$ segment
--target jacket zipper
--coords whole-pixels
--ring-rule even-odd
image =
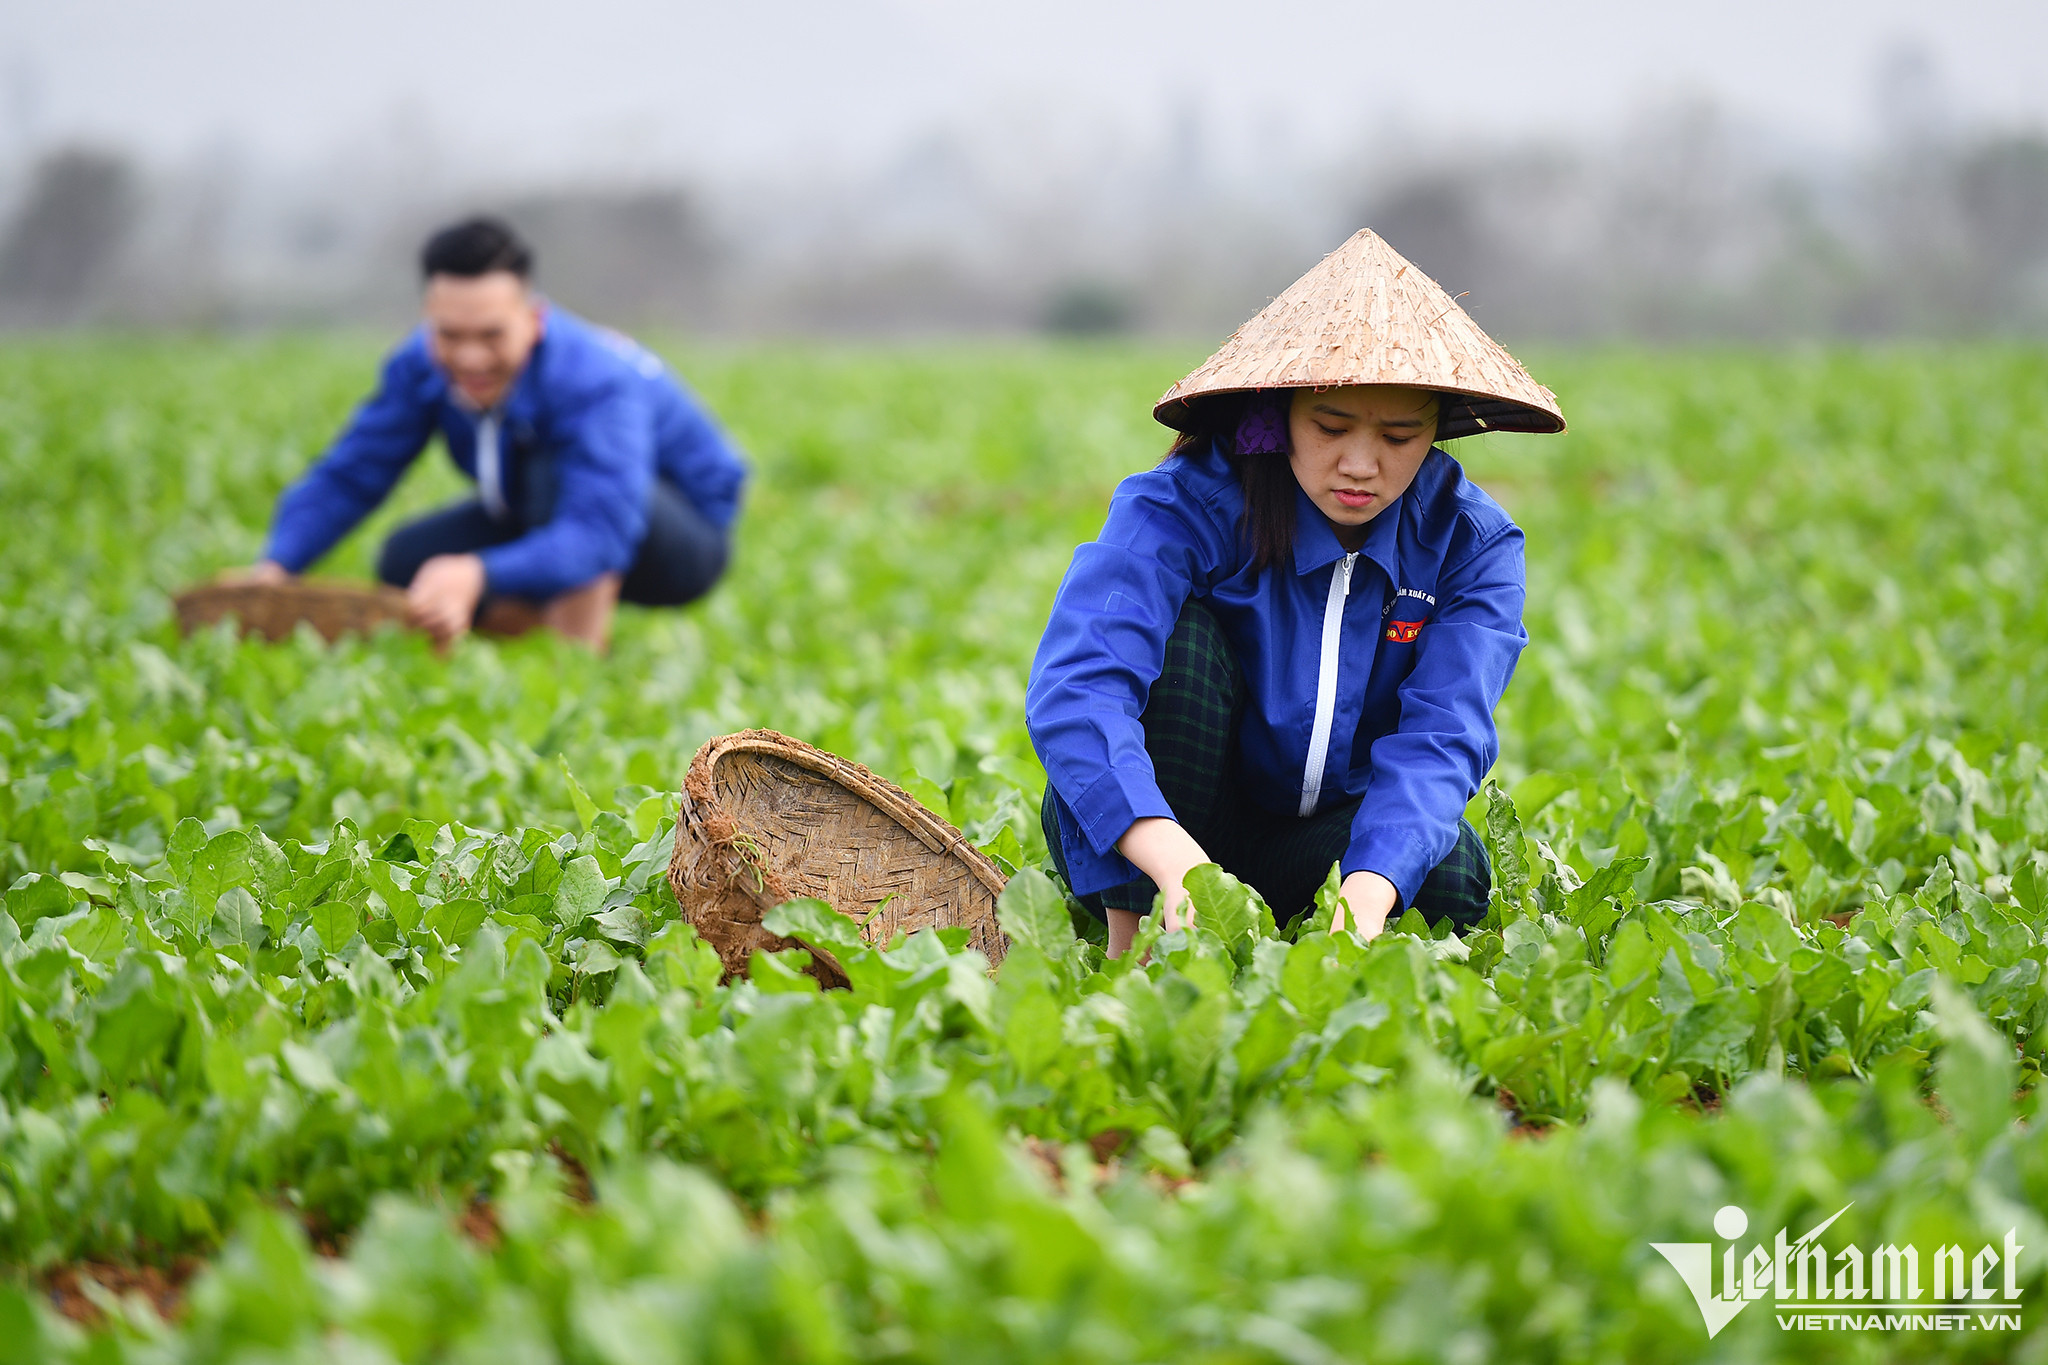
[[[480,414],[477,420],[476,461],[480,494],[487,511],[494,520],[504,520],[509,509],[503,493],[500,440],[500,418],[496,409]]]
[[[1304,818],[1314,814],[1321,791],[1334,715],[1343,609],[1348,596],[1358,552],[1351,552],[1334,568],[1323,620],[1314,722],[1304,771],[1299,815]]]

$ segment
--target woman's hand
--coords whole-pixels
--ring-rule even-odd
[[[1340,902],[1333,916],[1332,932],[1341,931],[1345,926],[1345,916],[1348,908],[1360,939],[1369,940],[1381,933],[1398,899],[1397,890],[1389,880],[1374,871],[1359,871],[1346,876],[1340,888]]]
[[[1163,894],[1164,926],[1169,931],[1181,929],[1187,893],[1182,881],[1188,871],[1212,860],[1186,831],[1173,819],[1150,817],[1136,820],[1118,841],[1118,850],[1151,879]],[[1109,911],[1110,956],[1118,956],[1129,947],[1140,917],[1129,912]],[[1192,923],[1192,910],[1186,914],[1186,921]]]

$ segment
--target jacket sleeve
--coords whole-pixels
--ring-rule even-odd
[[[1127,478],[1114,497],[1100,538],[1079,548],[1057,594],[1025,697],[1027,725],[1050,782],[1074,815],[1092,859],[1069,857],[1074,890],[1081,895],[1121,883],[1137,874],[1114,846],[1136,819],[1174,814],[1159,789],[1140,720],[1152,685],[1162,670],[1166,644],[1189,597],[1206,590],[1211,570],[1231,551],[1230,539],[1165,469]]]
[[[1426,877],[1455,847],[1462,811],[1499,754],[1494,714],[1527,640],[1522,618],[1526,589],[1523,533],[1509,522],[1439,579],[1437,609],[1417,638],[1415,663],[1400,689],[1398,726],[1374,743],[1370,753],[1371,783],[1354,819],[1351,843],[1340,867],[1345,875],[1361,870],[1375,871],[1395,884],[1403,906],[1411,905]]]
[[[279,499],[264,556],[296,574],[318,560],[380,504],[433,434],[435,407],[420,397],[421,367],[427,363],[415,340],[397,349],[385,362],[377,391],[359,409],[326,454]]]
[[[669,454],[678,475],[681,491],[708,521],[721,530],[729,529],[736,518],[748,472],[746,462],[736,445],[688,387],[676,381],[682,395],[679,418],[665,434]]]
[[[646,504],[654,467],[653,413],[643,388],[621,379],[608,383],[579,403],[557,428],[557,487],[551,519],[517,539],[481,551],[490,592],[543,600],[583,585],[603,574],[628,569],[646,532]]]

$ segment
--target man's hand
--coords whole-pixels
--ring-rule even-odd
[[[455,554],[430,557],[417,572],[407,591],[408,615],[414,625],[432,635],[439,644],[447,646],[469,630],[486,585],[486,573],[482,560],[474,554]]]
[[[1381,932],[1398,899],[1397,890],[1389,880],[1374,871],[1359,871],[1346,876],[1340,888],[1340,903],[1333,917],[1332,932],[1344,929],[1347,909],[1356,925],[1356,932],[1362,939],[1370,940]]]
[[[225,581],[242,584],[275,585],[291,581],[296,577],[275,561],[265,559],[243,569],[229,571],[221,576]]]

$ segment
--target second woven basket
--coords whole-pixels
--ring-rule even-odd
[[[998,867],[952,826],[867,768],[771,730],[755,729],[714,738],[696,753],[685,780],[669,878],[685,917],[720,954],[727,976],[744,973],[752,951],[796,946],[762,926],[764,912],[791,898],[815,897],[858,922],[863,938],[880,947],[898,933],[949,925],[969,929],[969,943],[995,965],[1006,947],[994,910],[1005,880]],[[817,944],[810,947],[827,984],[845,984],[844,973]]]
[[[387,586],[370,586],[324,580],[294,579],[280,584],[219,580],[186,589],[174,599],[182,633],[189,634],[230,617],[237,619],[244,634],[256,634],[274,642],[288,638],[301,621],[331,642],[346,634],[369,634],[385,623],[406,627],[405,594]]]

